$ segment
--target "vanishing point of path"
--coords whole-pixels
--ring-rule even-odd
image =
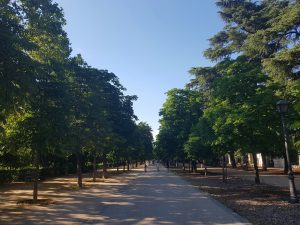
[[[138,225],[147,224],[178,224],[182,225],[186,224],[221,225],[239,225],[250,224],[244,219],[216,201],[212,199],[206,194],[189,184],[181,178],[163,168],[158,172],[154,166],[150,166],[147,172],[137,171],[124,175],[136,177],[127,185],[121,185],[109,186],[102,188],[93,188],[75,192],[73,196],[61,203],[46,207],[27,208],[25,213],[22,211],[14,213],[10,212],[3,218],[6,224],[64,224],[68,225],[91,224],[121,224],[119,225],[134,224]]]

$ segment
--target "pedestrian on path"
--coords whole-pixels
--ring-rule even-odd
[[[147,172],[147,166],[148,168],[147,162],[146,160],[144,167],[144,172]]]

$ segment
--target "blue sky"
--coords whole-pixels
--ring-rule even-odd
[[[188,71],[191,67],[212,65],[203,56],[203,52],[208,46],[208,39],[222,28],[223,24],[217,13],[217,9],[213,0],[55,0],[63,8],[67,22],[66,28],[74,54],[81,53],[89,65],[101,69],[106,69],[114,73],[120,78],[120,82],[127,88],[127,94],[135,94],[140,98],[134,104],[134,110],[139,119],[148,123],[156,134],[159,127],[159,111],[166,99],[165,93],[172,88],[183,88],[190,78]]]

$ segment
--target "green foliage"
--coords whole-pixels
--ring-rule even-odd
[[[191,73],[195,76],[187,86],[189,89],[185,90],[186,93],[193,93],[192,103],[186,104],[184,100],[177,97],[178,91],[170,90],[169,96],[161,112],[162,117],[160,132],[157,138],[157,148],[161,150],[161,155],[170,159],[176,158],[177,152],[183,151],[185,158],[179,158],[182,160],[186,159],[193,160],[204,159],[212,162],[217,156],[221,157],[227,153],[237,151],[245,153],[263,153],[267,155],[278,156],[282,156],[282,142],[280,138],[281,131],[279,114],[275,111],[275,104],[278,99],[275,94],[279,86],[273,85],[269,82],[270,78],[263,73],[261,64],[256,61],[252,61],[247,57],[241,56],[234,60],[226,59],[210,68],[192,68]],[[188,120],[192,105],[195,108],[202,109],[192,121]],[[177,110],[184,107],[184,113],[179,114]],[[182,139],[180,135],[183,131],[185,135]],[[183,126],[186,122],[188,126]]]
[[[29,94],[34,92],[35,75],[32,73],[35,63],[26,52],[30,51],[34,47],[25,36],[26,31],[22,23],[22,16],[19,7],[15,4],[11,4],[9,0],[2,0],[0,3],[0,51],[0,123],[0,127],[3,133],[2,125],[3,126],[7,117],[10,113],[19,112],[20,108],[24,106],[26,100],[28,100]]]
[[[188,139],[184,145],[184,151],[187,157],[187,159],[192,160],[204,159],[212,162],[215,161],[216,154],[213,152],[210,144],[213,139],[214,135],[213,131],[209,125],[207,120],[203,117],[201,117],[198,122],[194,125],[192,126],[190,134]]]
[[[198,97],[196,92],[191,90],[185,89],[173,89],[167,92],[168,97],[161,110],[160,114],[162,117],[160,121],[160,131],[157,137],[156,144],[156,151],[157,157],[165,160],[167,159],[172,160],[170,159],[184,160],[186,156],[183,150],[183,146],[188,138],[190,130],[192,126],[197,120],[202,111],[199,104],[202,99]]]
[[[146,123],[144,122],[140,122],[136,127],[136,137],[133,139],[136,140],[135,150],[136,154],[134,156],[135,160],[141,159],[148,160],[153,158],[153,141],[152,130],[150,126]]]
[[[237,55],[246,55],[250,60],[258,62],[262,65],[262,72],[269,77],[265,85],[271,87],[277,97],[288,100],[290,111],[289,116],[291,129],[295,130],[299,129],[299,109],[298,105],[299,99],[299,62],[300,50],[299,46],[300,36],[300,1],[276,0],[251,1],[245,0],[238,1],[234,0],[219,0],[216,5],[220,8],[220,14],[225,23],[224,29],[210,39],[210,47],[205,51],[205,56],[213,60],[221,60]],[[293,131],[293,140],[299,140],[299,134]],[[294,146],[298,146],[298,141],[296,141]]]

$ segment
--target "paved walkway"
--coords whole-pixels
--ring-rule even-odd
[[[150,167],[148,172],[140,176],[138,180],[131,185],[123,192],[125,197],[122,198],[122,205],[118,200],[109,202],[107,208],[103,211],[104,215],[109,217],[108,224],[194,224],[204,224],[208,225],[227,224],[248,224],[243,219],[208,196],[190,185],[180,178],[172,173],[169,173],[164,169],[159,172],[155,171],[154,167]]]
[[[70,224],[74,225],[81,224],[120,224],[124,225],[129,224],[134,224],[138,225],[147,224],[178,224],[182,225],[186,224],[213,225],[242,225],[249,224],[247,221],[194,187],[179,177],[170,172],[167,172],[165,168],[161,168],[161,171],[157,172],[154,166],[151,166],[146,174],[141,171],[137,171],[128,176],[136,176],[136,179],[132,181],[129,185],[114,186],[108,187],[104,190],[94,189],[89,189],[78,192],[63,204],[59,204],[46,207],[27,208],[25,214],[23,209],[19,212],[12,213],[10,210],[6,215],[1,215],[6,224],[13,224],[17,225],[22,224]]]

